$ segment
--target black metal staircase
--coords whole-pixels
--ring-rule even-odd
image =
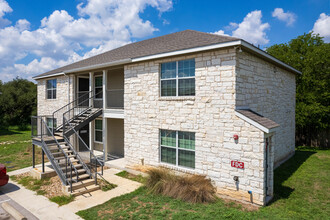
[[[42,148],[63,184],[68,186],[71,193],[77,195],[96,190],[99,188],[97,181],[98,177],[102,178],[104,164],[93,153],[79,135],[77,131],[89,123],[102,114],[102,109],[93,107],[94,98],[99,94],[92,95],[93,91],[90,92],[79,97],[75,100],[55,111],[52,116],[32,116],[32,135],[34,143],[38,142]],[[74,139],[78,140],[85,146],[84,153],[88,155],[88,157],[82,157],[74,145]]]

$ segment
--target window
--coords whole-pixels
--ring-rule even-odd
[[[96,119],[95,122],[95,142],[98,142],[102,143],[103,141],[103,132],[102,128],[103,130],[102,120],[98,119]]]
[[[160,130],[160,158],[161,162],[172,164],[178,166],[186,167],[191,168],[195,168],[195,133],[189,132],[176,131],[166,130]]]
[[[57,126],[57,119],[55,118],[46,118],[46,123],[50,131],[53,132],[53,127],[56,128]],[[49,133],[48,131],[48,130],[47,128],[47,133]],[[48,136],[49,135],[51,134],[48,134]]]
[[[103,88],[103,78],[102,76],[98,76],[96,77],[95,78],[95,93],[96,97],[94,98],[98,99],[102,99],[103,97],[103,92],[102,94]]]
[[[56,94],[57,80],[55,79],[51,80],[47,80],[46,83],[46,95],[47,99],[56,99]]]
[[[195,59],[188,59],[190,60],[185,60],[173,62],[163,63],[161,65],[161,96],[195,96]]]

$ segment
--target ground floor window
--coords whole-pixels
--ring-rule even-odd
[[[100,119],[96,119],[95,122],[95,142],[99,142],[102,143],[103,141],[103,129],[102,120]]]
[[[195,168],[195,133],[191,132],[176,131],[168,130],[160,130],[160,161],[166,163],[172,164],[178,166],[186,167],[191,168]]]
[[[46,118],[46,123],[51,133],[52,132],[53,134],[53,128],[56,128],[57,126],[57,122],[56,118]],[[48,129],[47,132],[48,134]],[[50,135],[49,133],[48,135]]]

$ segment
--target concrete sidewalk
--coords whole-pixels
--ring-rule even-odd
[[[142,185],[141,183],[117,176],[118,175],[114,175],[122,170],[120,170],[113,168],[104,170],[103,178],[109,182],[117,185],[117,187],[111,190],[104,192],[100,190],[89,193],[75,197],[75,201],[63,206],[68,209],[75,213],[81,210],[87,209],[103,203],[111,199],[134,191]]]
[[[132,192],[141,186],[142,184],[114,175],[122,170],[111,168],[104,171],[103,178],[112,183],[118,185],[117,187],[106,192],[100,190],[82,195],[76,197],[74,201],[66,205],[60,207],[55,203],[51,202],[48,198],[40,195],[36,195],[36,192],[26,189],[21,185],[11,181],[6,185],[0,188],[0,191],[13,200],[20,206],[23,207],[30,212],[36,217],[40,219],[64,219],[69,220],[82,219],[74,213],[78,211],[90,208],[103,203],[112,198],[128,193]],[[25,168],[7,173],[10,175],[15,175],[27,172],[33,167]]]

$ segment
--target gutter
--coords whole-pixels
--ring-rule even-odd
[[[116,61],[100,64],[84,67],[73,69],[65,71],[63,72],[65,73],[69,73],[85,71],[96,69],[100,69],[101,68],[113,66],[122,64],[126,64],[132,62],[132,59],[130,58],[126,59],[124,59]]]

